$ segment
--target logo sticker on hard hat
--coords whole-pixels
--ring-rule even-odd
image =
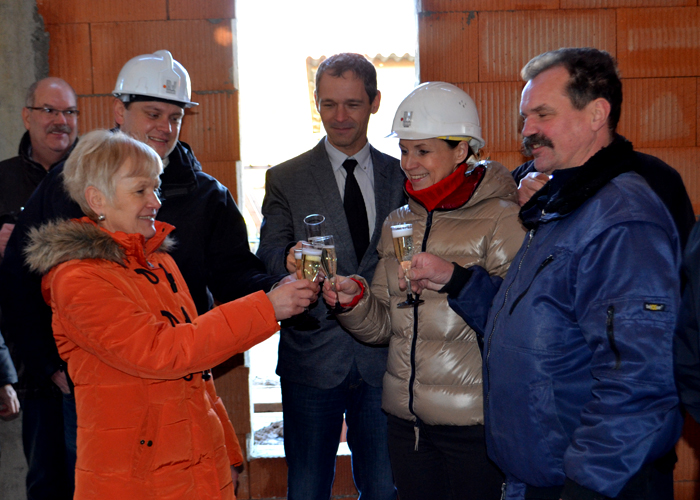
[[[166,84],[164,86],[166,94],[167,93],[171,94],[175,94],[176,92],[176,88],[177,82],[172,81],[170,80],[166,80]]]
[[[401,119],[403,126],[403,127],[407,128],[411,126],[412,116],[413,111],[406,111],[405,110],[404,115]]]

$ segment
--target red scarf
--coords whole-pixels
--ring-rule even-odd
[[[428,187],[417,191],[413,189],[409,180],[406,181],[405,189],[408,195],[417,201],[430,212],[436,209],[447,210],[452,210],[460,207],[468,202],[484,175],[485,171],[485,166],[477,166],[467,173],[468,164],[462,163],[454,172],[444,179]]]

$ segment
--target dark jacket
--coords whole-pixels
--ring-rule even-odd
[[[673,328],[680,301],[680,246],[677,231],[665,206],[636,171],[635,165],[647,157],[635,154],[630,143],[618,140],[592,157],[584,166],[555,172],[552,181],[522,208],[521,218],[530,231],[502,284],[489,277],[480,267],[470,268],[472,275],[457,297],[452,297],[449,302],[466,321],[484,334],[485,417],[489,455],[508,477],[507,499],[523,499],[524,483],[538,488],[566,485],[561,497],[572,498],[572,489],[616,497],[636,472],[671,449],[680,435],[682,424],[673,374],[672,344]]]
[[[7,346],[5,344],[2,334],[0,334],[0,387],[9,384],[17,383],[17,374]]]
[[[5,223],[14,223],[19,213],[38,185],[47,176],[47,170],[31,158],[31,140],[28,132],[25,132],[20,142],[18,154],[19,155],[0,162],[0,226]],[[63,160],[51,166],[51,169],[63,161]]]
[[[685,248],[688,237],[696,221],[692,204],[687,193],[683,180],[680,175],[674,168],[657,158],[635,151],[634,155],[638,158],[633,167],[635,172],[642,176],[668,209],[675,223],[681,242],[681,249]],[[517,185],[527,174],[535,171],[534,161],[529,161],[516,168],[512,174]],[[622,136],[617,136],[617,140],[626,141]]]
[[[265,274],[264,266],[249,249],[245,223],[229,191],[211,176],[201,171],[201,167],[186,143],[178,142],[161,177],[162,206],[157,218],[176,227],[173,233],[178,245],[171,253],[187,283],[199,314],[206,312],[213,304],[212,295],[220,302],[226,302],[259,290],[268,290],[279,279]],[[4,332],[18,344],[20,355],[34,380],[44,381],[62,365],[51,332],[51,312],[42,299],[40,289],[41,275],[29,272],[22,255],[28,229],[50,220],[82,217],[82,211],[68,196],[63,188],[61,173],[64,166],[60,165],[53,169],[34,194],[19,217],[6,251],[5,261],[0,266],[0,303],[6,312]]]
[[[365,255],[357,262],[341,197],[323,139],[315,148],[268,170],[266,178],[266,192],[262,208],[264,217],[258,254],[265,263],[269,272],[282,273],[285,268],[286,251],[290,243],[307,239],[303,221],[306,215],[317,213],[326,216],[325,226],[327,233],[333,235],[337,254],[337,272],[341,275],[359,274],[371,280],[378,260],[376,246],[379,241],[383,221],[392,211],[405,203],[403,185],[405,178],[397,160],[372,148],[376,213],[375,230]],[[279,346],[278,375],[294,383],[325,389],[336,387],[343,382],[355,362],[363,380],[373,387],[380,387],[386,366],[387,350],[386,346],[368,346],[357,341],[333,319],[328,319],[326,306],[320,301],[309,312],[318,322],[319,327],[311,331],[303,331],[297,327],[296,318],[283,323]]]

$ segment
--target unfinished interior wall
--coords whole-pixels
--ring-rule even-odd
[[[632,141],[636,149],[657,156],[677,169],[682,176],[696,212],[700,213],[700,107],[700,2],[694,0],[418,0],[419,22],[419,64],[421,81],[444,80],[458,85],[474,98],[481,117],[487,155],[512,169],[527,160],[519,154],[520,141],[518,107],[523,84],[518,73],[529,59],[542,52],[568,46],[591,46],[608,51],[617,58],[623,82],[624,102],[618,131]],[[676,500],[700,499],[700,429],[690,418],[677,449],[679,460],[675,470]]]

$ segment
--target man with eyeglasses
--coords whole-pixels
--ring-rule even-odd
[[[77,135],[77,120],[79,113],[76,103],[76,94],[70,85],[60,78],[50,77],[38,81],[31,85],[28,90],[25,106],[22,110],[22,120],[27,131],[21,139],[18,156],[0,162],[0,260],[4,255],[5,248],[14,225],[14,220],[26,201],[51,168],[65,159],[75,143]]]
[[[77,119],[79,114],[75,92],[69,84],[60,78],[50,77],[34,82],[28,89],[25,106],[22,110],[22,120],[27,131],[21,139],[18,156],[0,162],[0,262],[4,257],[5,249],[18,215],[35,189],[51,170],[65,159],[73,148],[77,140]],[[65,374],[59,370],[46,374],[37,367],[25,364],[18,367],[20,374],[19,391],[23,412],[23,446],[30,470],[29,481],[39,484],[43,483],[55,498],[60,498],[65,475],[65,451],[63,421],[63,394],[71,393]],[[4,281],[1,286],[9,286]]]

